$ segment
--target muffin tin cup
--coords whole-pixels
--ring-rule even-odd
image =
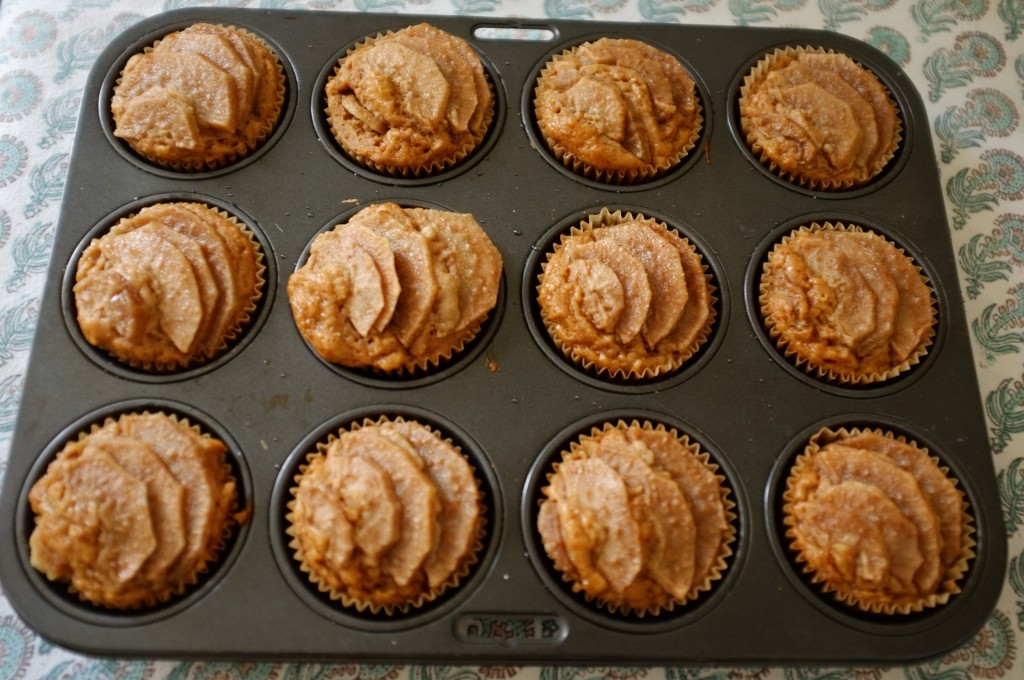
[[[706,145],[711,136],[714,114],[710,105],[709,91],[699,72],[690,65],[683,54],[668,43],[651,42],[647,36],[638,36],[635,31],[617,29],[611,31],[586,35],[561,44],[547,53],[534,66],[526,80],[520,101],[520,116],[531,143],[550,166],[566,176],[593,188],[621,193],[653,189],[671,182],[700,162],[707,162]],[[692,148],[674,165],[648,177],[629,182],[617,183],[598,180],[576,172],[550,149],[539,128],[534,110],[535,88],[540,74],[552,58],[585,43],[594,41],[603,37],[640,39],[676,58],[694,81],[697,98],[700,105],[701,125]]]
[[[488,154],[495,144],[504,125],[507,107],[506,95],[496,69],[483,52],[476,50],[494,98],[492,119],[484,136],[470,151],[442,169],[416,175],[411,173],[407,175],[387,173],[371,167],[355,159],[345,151],[335,137],[325,110],[327,106],[325,87],[335,73],[341,59],[358,46],[387,32],[388,27],[383,27],[379,30],[353,40],[337,51],[327,62],[315,80],[310,105],[310,115],[318,138],[326,151],[345,168],[362,177],[391,186],[411,187],[435,184],[439,181],[453,178],[469,170]],[[399,20],[390,29],[397,30],[414,24]],[[468,34],[456,35],[461,38],[468,38]]]
[[[283,464],[270,501],[271,542],[275,558],[282,575],[298,596],[313,610],[325,618],[348,627],[377,632],[394,632],[422,626],[450,613],[475,589],[491,567],[501,531],[502,494],[490,460],[471,437],[454,423],[428,410],[416,407],[384,404],[380,406],[371,406],[344,413],[320,425],[296,447]],[[347,606],[320,590],[300,568],[287,529],[288,504],[294,498],[293,491],[300,469],[330,436],[367,420],[375,421],[382,417],[392,420],[398,417],[426,425],[454,443],[469,461],[480,486],[483,515],[481,546],[467,574],[422,605],[410,607],[408,611],[389,614],[383,612],[359,611],[353,606]]]
[[[714,445],[694,435],[694,427],[671,416],[653,411],[637,410],[599,413],[569,425],[555,435],[537,456],[524,483],[520,512],[520,524],[530,561],[547,588],[562,604],[593,623],[619,632],[637,635],[664,633],[690,625],[713,610],[717,603],[728,596],[744,556],[748,533],[745,524],[748,517],[745,495],[738,485],[739,477]],[[722,485],[726,492],[722,499],[734,505],[726,507],[726,518],[732,517],[731,524],[734,532],[726,553],[720,558],[726,566],[711,580],[710,587],[685,602],[655,613],[625,613],[611,611],[597,600],[590,600],[581,592],[575,592],[546,554],[537,527],[537,517],[544,489],[561,453],[568,451],[571,443],[608,423],[621,422],[628,424],[635,422],[648,422],[653,426],[661,425],[698,445],[702,453],[711,455],[708,464],[718,467],[716,474],[723,478]]]
[[[968,559],[966,573],[957,581],[960,591],[951,595],[948,602],[916,612],[890,615],[865,611],[841,601],[818,584],[796,563],[783,520],[783,498],[786,488],[786,481],[794,462],[808,444],[812,436],[826,428],[833,430],[844,428],[881,429],[915,442],[923,447],[944,466],[949,468],[949,477],[956,480],[958,489],[964,492],[968,515],[972,518],[973,539],[994,530],[973,515],[978,499],[975,484],[965,470],[950,462],[947,447],[938,444],[911,425],[883,414],[854,412],[811,424],[796,435],[780,454],[773,469],[764,493],[764,515],[773,553],[791,581],[812,605],[845,625],[868,632],[883,635],[909,635],[923,632],[939,626],[957,616],[961,616],[978,585],[976,581],[979,576],[972,573],[976,558]]]
[[[185,193],[166,193],[136,199],[101,219],[85,236],[75,249],[64,270],[61,292],[61,308],[70,338],[82,352],[104,370],[124,378],[145,383],[168,383],[191,379],[215,370],[238,355],[259,331],[269,314],[275,293],[277,274],[276,259],[266,236],[252,218],[242,213],[238,207],[216,197]],[[78,262],[82,254],[93,240],[102,236],[121,220],[155,204],[180,201],[202,203],[227,213],[248,231],[260,251],[261,261],[265,269],[262,276],[262,286],[253,311],[234,337],[228,340],[226,348],[211,358],[198,360],[194,365],[163,369],[134,366],[118,359],[103,349],[92,345],[87,341],[78,324],[74,290]]]
[[[111,404],[81,416],[62,429],[38,456],[20,492],[18,507],[14,520],[17,538],[17,556],[34,587],[39,590],[50,604],[67,616],[93,625],[112,628],[152,624],[172,617],[198,602],[224,578],[236,560],[249,532],[249,522],[244,522],[231,526],[222,546],[213,560],[198,574],[195,582],[186,586],[180,593],[172,594],[164,601],[152,606],[120,610],[101,607],[81,599],[69,590],[66,583],[51,581],[31,566],[28,548],[28,539],[34,527],[34,515],[28,503],[28,493],[66,444],[75,441],[81,433],[88,433],[91,427],[101,425],[108,418],[115,418],[128,413],[161,412],[176,416],[199,428],[201,432],[223,441],[227,448],[225,460],[236,482],[238,493],[235,513],[252,507],[252,481],[246,460],[240,448],[224,427],[205,414],[185,404],[161,399],[134,399]]]
[[[896,105],[898,117],[902,125],[900,132],[902,137],[896,151],[879,173],[862,183],[846,189],[811,188],[783,176],[770,168],[749,148],[740,122],[739,99],[744,80],[759,62],[777,49],[795,46],[791,41],[770,46],[749,58],[737,72],[729,87],[729,106],[727,110],[728,127],[735,142],[750,163],[767,178],[779,185],[808,196],[831,199],[849,199],[871,194],[885,186],[905,168],[910,151],[915,145],[916,123],[913,118],[914,108],[902,90],[890,76],[891,69],[874,54],[856,44],[842,51],[879,78]]]
[[[168,34],[183,29],[196,22],[191,20],[170,21],[148,31],[132,42],[113,61],[103,78],[97,103],[99,122],[108,141],[121,157],[142,170],[169,179],[201,180],[226,175],[255,162],[270,150],[285,133],[296,111],[296,96],[297,82],[294,68],[280,45],[264,33],[247,25],[241,16],[235,26],[250,33],[267,44],[277,56],[283,70],[285,82],[284,97],[278,119],[269,135],[251,151],[242,157],[215,168],[204,170],[179,170],[163,166],[146,158],[137,152],[124,140],[114,136],[115,126],[110,106],[110,98],[126,63],[134,55],[140,53]],[[231,23],[230,17],[223,21],[212,17],[210,23]]]
[[[0,500],[0,574],[9,602],[30,627],[61,646],[102,656],[428,663],[651,665],[898,664],[944,654],[968,641],[986,623],[1004,585],[1007,551],[985,418],[979,397],[968,328],[925,108],[906,74],[875,50],[845,35],[809,30],[558,21],[530,22],[462,17],[186,8],[141,21],[110,42],[87,81],[53,251]],[[56,592],[26,561],[31,518],[24,494],[78,414],[103,414],[126,405],[176,409],[228,440],[253,512],[204,581],[161,608],[129,614],[95,612]],[[469,576],[421,611],[385,619],[348,614],[301,580],[284,542],[284,509],[293,472],[317,441],[352,419],[390,414],[419,416],[465,447],[485,488],[488,520],[484,550]],[[560,441],[593,424],[622,416],[672,424],[706,449],[728,479],[739,531],[723,577],[697,599],[651,621],[622,620],[571,596],[544,564],[531,519],[544,464]],[[797,433],[826,424],[859,422],[911,433],[949,465],[969,496],[978,543],[960,594],[919,618],[871,621],[836,609],[801,579],[778,540],[772,497]],[[286,281],[316,233],[367,203],[384,200],[472,213],[504,258],[500,301],[478,338],[448,365],[409,379],[384,379],[328,367],[303,343],[290,312]],[[267,284],[250,326],[228,352],[196,370],[155,377],[124,369],[77,341],[68,274],[88,237],[128,211],[163,197],[207,201],[246,222],[264,250]],[[710,337],[698,354],[671,377],[642,384],[618,384],[578,371],[550,346],[535,306],[536,270],[548,244],[582,218],[605,208],[645,214],[676,229],[698,248],[714,280],[718,314]],[[939,331],[925,359],[898,379],[877,387],[850,389],[824,383],[794,368],[766,339],[757,311],[753,273],[780,234],[814,219],[850,222],[878,231],[909,251],[936,290]],[[346,46],[368,36],[424,21],[464,38],[480,53],[500,103],[484,146],[450,171],[416,181],[383,178],[339,160],[319,124],[319,79]],[[168,32],[199,21],[242,26],[274,46],[289,78],[286,113],[270,140],[242,161],[208,173],[174,173],[142,163],[112,136],[108,105],[114,80],[129,55]],[[684,165],[650,182],[616,188],[576,176],[555,163],[537,137],[528,107],[539,66],[562,47],[605,35],[640,38],[679,56],[696,80],[705,121],[700,140]],[[735,85],[759,56],[784,44],[816,44],[849,54],[878,73],[899,104],[905,125],[903,146],[882,178],[851,192],[811,193],[765,175],[734,133]],[[527,39],[498,41],[476,31],[481,25],[546,29],[514,32]]]
[[[947,330],[946,310],[949,304],[944,288],[936,283],[938,279],[933,274],[934,270],[920,250],[890,228],[871,218],[840,212],[814,213],[791,220],[772,230],[754,251],[745,273],[744,294],[748,319],[762,345],[785,370],[798,379],[829,393],[855,398],[880,396],[897,392],[914,383],[938,358]],[[935,315],[934,334],[919,360],[897,375],[887,379],[870,382],[843,382],[819,375],[813,367],[798,365],[769,334],[763,316],[760,301],[760,283],[763,265],[772,249],[787,235],[798,229],[815,223],[822,224],[827,222],[855,225],[884,237],[905,252],[928,280],[929,288],[935,299]]]
[[[303,338],[305,346],[322,364],[340,376],[364,385],[388,389],[408,389],[425,386],[443,380],[477,359],[485,349],[499,326],[505,309],[507,275],[503,270],[499,288],[497,302],[492,310],[481,323],[479,329],[459,348],[446,358],[442,357],[426,366],[388,372],[371,367],[363,368],[346,366],[326,360]],[[299,270],[306,263],[313,240],[321,234],[330,231],[373,203],[393,202],[404,208],[422,208],[434,210],[451,211],[448,207],[428,201],[404,199],[382,199],[347,210],[330,221],[314,235],[296,262],[292,272]]]
[[[656,220],[686,239],[695,247],[706,267],[712,289],[712,310],[714,314],[705,338],[689,357],[677,368],[652,377],[624,377],[589,369],[574,361],[558,347],[545,326],[537,298],[539,277],[547,257],[562,236],[568,234],[573,227],[595,216],[600,210],[586,210],[575,213],[559,221],[532,246],[521,279],[521,297],[527,325],[535,342],[551,363],[585,384],[613,391],[627,393],[641,393],[667,389],[687,380],[710,362],[724,335],[731,302],[727,295],[728,286],[724,281],[723,269],[701,238],[668,215],[634,206],[611,204],[601,205],[612,213],[617,211]]]

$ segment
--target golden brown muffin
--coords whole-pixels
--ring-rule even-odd
[[[911,258],[884,237],[851,224],[813,224],[790,233],[769,254],[760,279],[760,308],[766,327],[784,354],[814,375],[843,383],[857,384],[879,382],[896,376],[918,363],[932,342],[936,317],[934,296],[928,282]]]
[[[760,61],[744,79],[739,102],[741,128],[751,150],[765,165],[783,177],[812,188],[843,189],[863,184],[880,173],[896,152],[901,140],[902,126],[897,109],[887,90],[875,75],[843,54],[812,48],[788,48],[777,50]]]
[[[423,23],[366,40],[341,58],[334,74],[326,84],[326,113],[332,133],[343,150],[356,161],[376,171],[397,176],[429,174],[448,168],[466,156],[483,140],[494,114],[494,95],[478,55],[466,41],[428,24]]]
[[[365,421],[333,436],[309,456],[296,479],[287,513],[289,542],[302,571],[324,592],[347,607],[391,614],[420,607],[466,577],[480,550],[484,523],[482,495],[471,465],[457,446],[420,422],[382,418],[375,422]]]
[[[631,39],[602,38],[578,46],[552,58],[539,75],[535,90],[534,111],[541,134],[551,151],[567,167],[580,174],[602,181],[625,184],[652,178],[679,163],[694,146],[701,130],[703,119],[694,81],[676,58],[646,43]]]
[[[798,563],[811,578],[839,600],[867,611],[890,614],[915,612],[947,602],[950,595],[960,591],[959,582],[973,553],[973,525],[963,493],[939,461],[913,442],[879,430],[842,429],[835,431],[824,429],[814,436],[789,473],[783,498],[786,533]]]
[[[36,523],[30,538],[30,563],[51,580],[67,582],[71,591],[84,600],[106,608],[131,609],[157,604],[183,592],[208,570],[236,521],[237,487],[225,457],[226,445],[176,417],[161,413],[133,413],[109,420],[67,444],[31,489],[29,499]]]
[[[314,238],[307,260],[288,280],[288,296],[295,322],[303,337],[323,359],[349,367],[410,372],[427,368],[450,358],[475,336],[497,302],[502,268],[502,256],[472,215],[424,208],[403,208],[390,202],[368,205],[339,226]]]
[[[279,59],[265,42],[242,29],[204,23],[198,23],[166,36],[142,53],[132,56],[125,66],[114,90],[111,105],[115,126],[114,135],[125,140],[144,158],[167,168],[190,171],[214,169],[244,157],[266,140],[278,121],[284,100],[285,78]]]
[[[604,210],[571,230],[554,247],[543,266],[537,290],[542,320],[554,343],[574,362],[600,374],[630,379],[656,377],[678,370],[707,339],[715,318],[714,289],[700,255],[689,241],[654,219]]]
[[[721,578],[735,536],[733,503],[715,464],[687,437],[648,422],[627,424],[621,421],[595,430],[573,442],[549,475],[536,522],[547,555],[574,591],[616,612],[654,615],[697,598]]]
[[[157,203],[119,221],[111,230],[90,243],[78,261],[74,291],[78,323],[86,341],[134,367],[161,371],[192,366],[213,358],[225,350],[249,320],[264,284],[263,256],[252,235],[231,216],[201,203]]]

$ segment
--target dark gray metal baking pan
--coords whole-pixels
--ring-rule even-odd
[[[993,610],[1003,581],[1006,545],[954,258],[925,110],[908,77],[884,55],[845,35],[807,30],[566,22],[528,24],[549,30],[550,40],[498,40],[481,37],[478,27],[525,28],[514,21],[452,17],[189,8],[146,19],[113,41],[99,58],[87,84],[50,269],[0,503],[0,574],[6,595],[29,626],[58,644],[92,654],[116,656],[601,664],[902,663],[939,655],[969,640]],[[29,567],[26,547],[32,521],[26,491],[65,440],[103,416],[141,405],[180,413],[224,436],[253,513],[210,575],[182,598],[155,610],[114,614],[83,605]],[[489,505],[488,536],[480,564],[449,596],[408,616],[367,618],[337,609],[298,579],[283,537],[282,514],[292,473],[316,438],[357,417],[408,414],[429,422],[468,450],[484,484]],[[546,563],[531,523],[545,468],[561,443],[594,424],[617,418],[659,420],[698,441],[720,464],[737,505],[738,537],[724,577],[708,595],[665,616],[626,620],[592,608],[569,593]],[[503,300],[478,344],[429,379],[398,380],[334,370],[315,357],[294,328],[285,294],[286,279],[314,234],[357,205],[386,199],[474,213],[504,256]],[[821,598],[792,567],[776,518],[779,478],[800,442],[822,425],[877,425],[921,440],[953,470],[969,497],[979,542],[962,590],[948,604],[920,615],[885,618],[858,615]],[[127,210],[168,195],[207,201],[234,211],[255,230],[271,265],[265,300],[242,341],[214,365],[157,379],[120,368],[82,344],[68,307],[66,272],[87,237]],[[708,261],[718,292],[718,320],[707,347],[677,376],[643,385],[618,384],[581,374],[550,348],[537,326],[532,294],[540,250],[570,218],[604,207],[649,211],[692,239]],[[927,358],[904,377],[878,387],[853,389],[824,384],[797,371],[767,343],[751,304],[757,260],[786,227],[826,219],[860,222],[887,235],[915,256],[938,291],[939,334]],[[478,50],[494,83],[500,110],[484,147],[450,172],[415,181],[374,176],[345,160],[324,133],[319,88],[339,53],[360,38],[424,20],[466,39]],[[281,55],[288,75],[287,112],[271,140],[247,160],[215,172],[180,174],[150,167],[110,135],[108,102],[113,81],[128,57],[164,34],[197,21],[237,24],[263,36]],[[679,56],[696,77],[707,121],[700,143],[683,167],[647,184],[615,188],[575,177],[548,158],[530,120],[530,83],[550,53],[601,35],[642,38]],[[860,190],[832,194],[804,191],[766,174],[737,139],[735,102],[739,79],[760,55],[783,44],[815,44],[847,53],[879,74],[899,103],[906,129],[901,151],[881,178]]]

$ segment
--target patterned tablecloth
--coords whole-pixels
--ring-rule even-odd
[[[110,39],[142,18],[174,8],[208,5],[298,9],[547,18],[822,28],[860,38],[885,52],[908,72],[925,100],[942,181],[986,413],[1009,545],[1009,571],[997,611],[972,641],[942,659],[911,667],[882,669],[710,668],[572,668],[167,662],[85,658],[51,645],[28,629],[11,608],[0,587],[0,680],[19,678],[408,678],[747,677],[1022,678],[1024,671],[1018,640],[1024,633],[1024,126],[1024,0],[522,0],[157,0],[2,0],[0,7],[0,480],[5,470],[71,150],[83,87],[93,61]]]

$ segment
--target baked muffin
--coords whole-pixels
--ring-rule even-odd
[[[573,47],[552,58],[540,73],[535,87],[534,112],[541,135],[551,151],[565,166],[586,177],[617,184],[627,184],[652,178],[678,164],[695,145],[704,122],[694,80],[675,57],[640,40],[602,38]]]
[[[66,445],[29,492],[29,501],[36,518],[30,541],[30,563],[52,581],[68,582],[70,590],[84,600],[105,608],[132,609],[154,605],[182,592],[208,570],[238,517],[236,483],[225,460],[226,446],[180,418],[162,413],[131,413],[105,422]]]
[[[494,95],[478,55],[466,41],[428,24],[422,23],[366,40],[343,56],[325,87],[327,119],[332,133],[340,146],[354,160],[376,171],[395,176],[416,176],[430,174],[450,167],[474,150],[483,139],[494,116]]]
[[[883,237],[854,225],[815,223],[788,234],[769,254],[760,279],[760,307],[765,326],[784,354],[813,375],[843,384],[870,384],[890,379],[910,369],[925,355],[933,339],[936,316],[934,295],[926,278],[907,254]]]
[[[205,23],[198,23],[166,36],[128,60],[114,89],[111,106],[115,127],[113,135],[123,139],[145,159],[173,170],[196,171],[217,168],[243,158],[267,139],[279,119],[285,95],[285,77],[279,58],[264,41],[243,29]]]
[[[973,525],[964,495],[945,467],[914,442],[877,429],[823,430],[814,435],[794,464],[786,482],[783,513],[786,536],[800,566],[811,579],[838,600],[866,611],[888,614],[904,614],[943,604],[957,591],[973,552]]]
[[[432,600],[465,577],[478,558],[484,529],[483,497],[471,466],[458,447],[424,424],[411,420],[382,418],[374,422],[368,420],[337,433],[310,455],[298,474],[286,518],[296,561],[320,591],[356,610],[388,613],[407,612]]]
[[[575,227],[555,244],[542,266],[537,293],[542,321],[555,345],[576,364],[600,375],[626,379],[646,379],[668,374],[680,368],[707,339],[715,319],[714,290],[702,258],[690,242],[662,223],[640,215],[603,210]]]
[[[757,63],[746,77],[740,91],[739,108],[741,129],[754,156],[780,176],[812,189],[839,190],[858,186],[878,175],[893,157],[901,141],[902,125],[897,109],[888,91],[875,75],[845,55],[817,48],[789,48],[775,50]]]
[[[163,371],[195,366],[221,354],[249,321],[264,285],[263,255],[252,234],[230,215],[201,203],[174,202],[153,204],[119,221],[110,231],[90,242],[77,262],[74,293],[78,324],[86,341],[137,369]]]
[[[304,339],[324,359],[347,367],[409,373],[435,366],[461,350],[476,334],[496,304],[503,262],[500,253],[472,215],[425,208],[404,208],[392,203],[377,203],[360,210],[347,221],[315,237],[310,247],[308,257],[289,279],[287,291],[295,323]]]
[[[707,454],[685,436],[649,422],[619,423],[608,423],[573,442],[548,477],[537,517],[537,527],[546,553],[572,590],[614,612],[654,615],[697,598],[722,577],[735,535],[735,516],[725,481]]]

